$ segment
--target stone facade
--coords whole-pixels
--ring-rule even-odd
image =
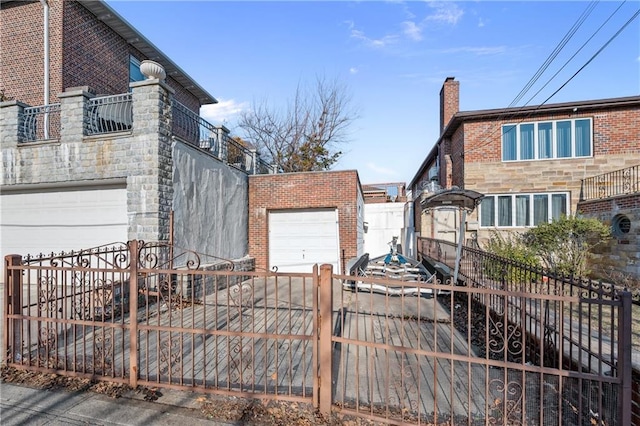
[[[17,186],[38,188],[45,184],[49,187],[91,182],[97,186],[118,180],[125,180],[128,192],[129,238],[152,241],[169,239],[169,221],[173,196],[172,177],[171,134],[170,129],[171,111],[169,99],[172,89],[155,79],[132,84],[134,126],[132,131],[105,135],[85,136],[86,100],[92,96],[85,88],[74,88],[59,95],[62,104],[60,140],[30,143],[20,143],[14,127],[21,105],[14,102],[4,103],[1,108],[2,158],[3,169],[0,184],[5,189]]]
[[[256,258],[256,267],[264,269],[269,266],[268,251],[269,247],[268,234],[268,215],[271,210],[328,208],[338,208],[340,251],[344,250],[346,260],[356,256],[362,248],[362,216],[358,216],[358,209],[364,207],[359,179],[356,170],[343,171],[292,173],[273,175],[259,175],[249,176],[249,256]]]
[[[591,256],[589,265],[592,270],[597,272],[600,278],[608,279],[620,277],[611,277],[610,272],[614,271],[640,280],[640,193],[636,193],[608,198],[582,201],[578,205],[578,213],[586,217],[595,217],[613,228],[613,234],[611,239],[606,245],[596,248],[595,253]],[[625,217],[629,220],[630,228],[627,233],[618,231],[613,222],[620,217]]]
[[[451,110],[459,101],[459,86],[451,78],[447,78],[440,94],[442,134],[410,184],[413,194],[419,194],[423,192],[419,185],[428,178],[428,169],[435,164],[439,164],[439,183],[444,188],[456,186],[486,194],[505,194],[557,192],[568,192],[570,200],[568,214],[576,214],[581,194],[581,180],[586,178],[640,164],[640,96],[633,97],[576,102],[517,108],[460,112]],[[502,162],[502,126],[506,124],[577,119],[591,118],[592,155],[587,157]],[[525,231],[526,227],[484,228],[478,226],[478,213],[477,209],[467,220],[470,231],[466,238],[477,237],[480,242],[486,241],[492,230]],[[433,237],[434,217],[425,218],[416,200],[415,221],[417,230],[423,237]]]
[[[104,188],[115,185],[126,188],[128,225],[127,238],[148,241],[170,241],[172,210],[174,214],[174,241],[182,247],[224,258],[241,258],[247,254],[247,177],[245,173],[226,164],[212,155],[173,138],[171,129],[173,89],[159,80],[147,80],[131,84],[133,123],[130,131],[87,136],[88,102],[94,95],[85,87],[72,88],[59,95],[61,103],[60,119],[61,125],[60,138],[38,142],[22,142],[18,135],[25,105],[15,101],[0,103],[0,126],[2,161],[0,184],[3,190],[19,191],[36,191],[81,187]]]

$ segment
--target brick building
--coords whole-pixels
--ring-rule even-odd
[[[212,126],[197,115],[201,105],[216,102],[213,97],[102,1],[51,0],[46,2],[3,1],[0,10],[0,87],[3,97],[0,107],[0,146],[2,157],[0,180],[2,214],[0,218],[1,254],[38,254],[82,249],[132,239],[172,241],[179,246],[225,258],[240,258],[247,254],[247,173],[269,172],[251,149],[235,142],[223,126]],[[139,63],[148,59],[155,61],[157,74],[143,74]]]
[[[48,103],[58,102],[58,94],[71,87],[89,86],[91,92],[98,95],[110,95],[128,92],[130,82],[144,80],[138,69],[142,60],[150,59],[162,64],[167,73],[167,84],[174,90],[176,99],[197,114],[201,105],[217,102],[212,96],[103,1],[76,1],[49,0],[46,7],[39,1],[3,1],[0,10],[0,19],[2,26],[0,33],[0,90],[4,92],[5,98],[19,100],[29,105],[41,105],[46,103],[44,88],[48,85]]]
[[[341,171],[292,173],[273,175],[255,175],[249,177],[249,255],[256,258],[256,268],[270,268],[277,267],[279,272],[310,271],[313,264],[329,263],[334,265],[334,271],[343,271],[347,261],[363,253],[364,198],[357,171]]]
[[[485,195],[481,205],[467,220],[467,238],[477,238],[480,243],[486,240],[492,230],[521,231],[564,214],[575,214],[581,197],[581,180],[593,176],[640,164],[640,96],[476,111],[459,111],[459,82],[450,77],[445,80],[440,95],[440,119],[441,135],[409,184],[414,200],[416,232],[423,236],[455,241],[460,218],[456,210],[423,213],[419,204],[422,199],[440,188],[458,187],[479,192]]]

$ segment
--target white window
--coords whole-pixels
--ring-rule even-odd
[[[575,119],[529,123],[509,124],[502,125],[502,161],[512,161],[543,160],[545,159],[587,157],[592,156],[592,119],[586,118],[584,119]]]
[[[531,227],[543,223],[558,219],[569,212],[569,193],[540,193],[538,194],[510,194],[486,195],[482,200],[479,213],[481,227]]]

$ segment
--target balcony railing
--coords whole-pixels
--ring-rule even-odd
[[[131,130],[133,121],[132,101],[132,97],[131,93],[114,95],[93,98],[88,101],[88,121],[86,124],[86,131],[87,135],[92,135]]]
[[[40,141],[59,138],[61,125],[60,116],[61,107],[59,103],[32,107],[26,107],[23,113],[23,117],[19,140],[22,142],[29,142]]]
[[[230,137],[227,129],[222,126],[214,126],[182,104],[174,100],[172,104],[172,134],[183,141],[208,152],[226,163],[250,174],[264,174],[273,173],[273,168],[260,159],[257,153]]]
[[[581,185],[581,201],[618,196],[623,195],[640,192],[640,166],[633,166],[631,167],[583,179]]]

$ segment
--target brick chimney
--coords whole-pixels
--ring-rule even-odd
[[[440,135],[455,113],[459,112],[459,82],[455,81],[455,77],[447,77],[440,92]]]

